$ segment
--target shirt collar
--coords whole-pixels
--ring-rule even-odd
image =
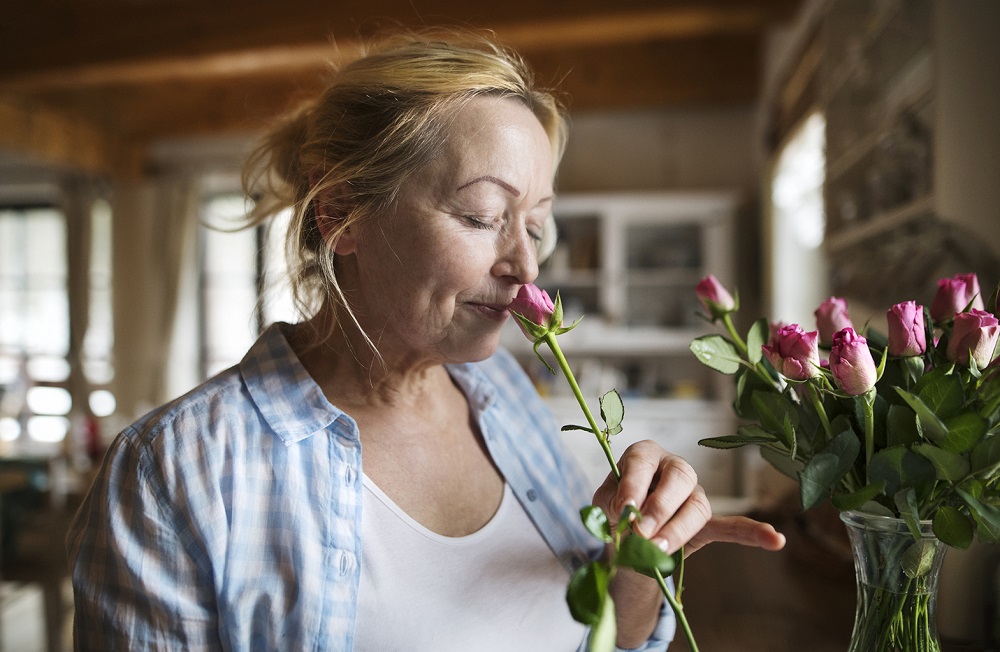
[[[302,365],[288,341],[285,331],[292,327],[283,322],[268,327],[249,350],[239,365],[241,375],[255,404],[270,427],[286,445],[297,442],[324,430],[339,419],[345,426],[347,436],[357,437],[357,426],[348,415],[328,401],[322,391]],[[475,415],[479,417],[497,401],[496,387],[475,363],[446,364],[450,375],[466,396]]]
[[[350,436],[356,437],[357,427],[351,419],[327,400],[322,391],[302,365],[288,341],[286,335],[289,324],[280,323],[269,326],[249,350],[240,363],[239,370],[250,395],[261,414],[271,428],[286,445],[294,443],[326,429],[339,419],[345,422]]]
[[[446,367],[453,380],[466,396],[473,414],[478,417],[497,401],[497,394],[495,386],[477,365],[473,363],[462,363],[460,364],[448,364]]]

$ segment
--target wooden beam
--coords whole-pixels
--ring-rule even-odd
[[[4,127],[0,132],[0,148],[10,150],[56,166],[120,177],[136,176],[141,172],[142,152],[137,148],[117,142],[110,134],[80,118],[62,113],[53,109],[7,98],[0,98],[0,122]]]
[[[610,4],[603,0],[576,0],[572,2],[538,2],[534,0],[508,0],[502,3],[470,3],[465,0],[436,0],[415,8],[411,0],[285,0],[216,0],[210,3],[184,1],[153,3],[101,2],[49,2],[13,5],[4,12],[5,31],[0,41],[0,88],[28,90],[69,85],[114,83],[230,74],[233,70],[271,72],[354,55],[360,43],[380,30],[395,27],[421,28],[431,25],[459,25],[492,30],[504,41],[524,51],[577,48],[586,44],[609,45],[725,33],[758,31],[771,21],[789,18],[801,0],[685,0],[681,1],[639,0]]]
[[[580,48],[536,53],[528,56],[542,82],[553,81],[567,96],[567,102],[573,111],[637,107],[752,103],[757,96],[760,74],[760,39],[752,35],[731,35],[619,45],[607,48]]]
[[[759,42],[753,35],[715,36],[677,40],[529,52],[525,54],[541,85],[557,88],[573,111],[650,106],[752,103],[758,90]],[[82,90],[59,88],[32,95],[37,101],[57,108],[64,113],[86,116],[87,120],[139,143],[164,138],[214,134],[258,132],[276,116],[320,91],[327,67],[317,66],[280,74],[231,76],[206,82],[186,78],[163,80],[136,88],[130,85],[93,86]]]

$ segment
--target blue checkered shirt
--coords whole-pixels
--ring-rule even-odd
[[[296,358],[280,325],[269,327],[240,363],[179,399],[143,417],[116,438],[72,526],[67,540],[75,600],[74,638],[77,650],[296,650],[335,651],[352,650],[360,579],[362,481],[359,431],[353,419],[330,403]],[[559,439],[557,425],[515,360],[502,350],[483,363],[451,365],[448,370],[467,397],[492,458],[544,539],[569,571],[599,554],[602,544],[585,532],[577,515],[593,494]],[[655,634],[642,650],[663,650],[674,636],[674,615],[665,607]]]

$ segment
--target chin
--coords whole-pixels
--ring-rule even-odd
[[[463,349],[456,357],[456,362],[480,362],[489,358],[495,354],[499,346],[499,336],[497,335],[482,339],[468,347],[463,347]]]

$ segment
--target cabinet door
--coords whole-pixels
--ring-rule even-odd
[[[603,239],[604,219],[597,213],[560,213],[557,209],[555,217],[558,235],[557,245],[550,258],[541,265],[536,285],[545,290],[554,298],[557,291],[560,293],[567,321],[571,322],[581,316],[590,315],[591,319],[607,317],[602,296],[607,280],[605,272],[606,244]]]
[[[675,328],[699,325],[697,318],[698,302],[692,290],[704,273],[705,229],[701,222],[659,223],[641,222],[624,225],[624,264],[623,281],[624,303],[623,308],[625,326]]]

